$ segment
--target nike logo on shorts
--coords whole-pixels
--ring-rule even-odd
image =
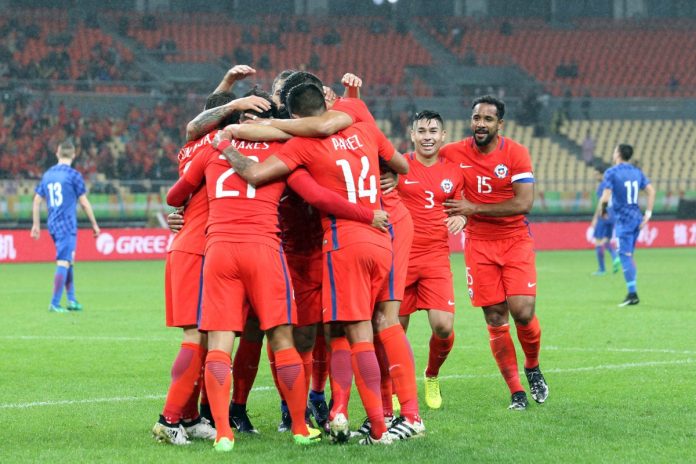
[[[448,305],[453,306],[455,305],[455,302],[450,300],[448,300]]]
[[[460,163],[460,168],[464,169],[473,167],[474,166],[468,165],[467,165]]]

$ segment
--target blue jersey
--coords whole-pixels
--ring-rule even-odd
[[[78,198],[86,192],[85,184],[80,173],[66,164],[57,164],[44,173],[41,182],[37,185],[35,192],[47,201],[48,209],[48,229],[51,234],[57,236],[62,236],[76,233],[77,227],[76,207]]]
[[[628,163],[623,162],[610,168],[605,172],[604,179],[605,188],[611,189],[612,193],[611,197],[613,214],[616,221],[623,224],[640,223],[642,219],[642,213],[638,204],[638,200],[639,190],[643,190],[650,182],[640,169],[633,165]]]

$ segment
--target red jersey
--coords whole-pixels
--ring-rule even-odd
[[[219,241],[232,242],[252,242],[263,243],[276,248],[280,245],[278,222],[278,203],[286,185],[284,180],[273,181],[256,188],[237,175],[223,154],[211,146],[203,155],[198,156],[192,161],[183,178],[190,184],[197,185],[205,178],[209,209],[209,214],[206,230],[206,246]],[[254,142],[232,139],[231,145],[245,156],[260,162],[271,156],[282,147],[282,143],[274,142]]]
[[[480,153],[472,136],[458,142],[445,145],[440,151],[440,155],[458,164],[462,171],[464,179],[464,197],[472,202],[488,204],[506,201],[514,197],[513,182],[534,182],[531,160],[527,148],[508,138],[500,136],[495,150],[488,154]],[[472,214],[466,227],[467,236],[476,239],[500,239],[528,233],[527,225],[524,215],[497,217]]]
[[[170,251],[182,251],[195,254],[203,255],[205,247],[205,226],[208,219],[208,201],[204,187],[202,186],[194,192],[183,213],[185,226],[180,232],[175,235],[170,247]],[[178,154],[178,169],[179,177],[182,177],[187,168],[196,156],[211,149],[213,137],[219,130],[215,130],[199,139],[189,142],[181,148]]]
[[[412,216],[414,227],[414,236],[411,248],[411,256],[426,253],[441,252],[449,256],[448,230],[444,221],[447,216],[444,211],[444,201],[451,198],[462,199],[463,180],[462,173],[458,165],[439,157],[436,163],[431,166],[426,166],[417,160],[414,153],[405,155],[409,165],[409,170],[408,174],[400,176],[398,187],[402,201]]]
[[[352,203],[360,204],[371,209],[377,209],[380,203],[378,153],[392,153],[385,159],[390,160],[394,152],[393,146],[374,124],[364,123],[357,123],[331,136],[319,139],[313,138],[296,137],[287,142],[280,152],[275,155],[292,170],[301,165],[305,166],[317,183],[338,193]],[[338,219],[330,214],[321,218],[324,230],[323,251],[331,251],[355,243],[372,243],[391,249],[390,241],[387,234],[369,225],[346,219]]]
[[[323,231],[320,212],[307,203],[293,190],[288,188],[281,198],[278,210],[283,248],[286,253],[293,254],[310,255],[321,251]]]

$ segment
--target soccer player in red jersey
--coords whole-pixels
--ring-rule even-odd
[[[208,218],[208,202],[205,191],[201,188],[194,192],[183,213],[187,226],[176,235],[167,254],[165,275],[166,324],[170,327],[181,327],[183,331],[183,342],[172,367],[172,380],[162,414],[152,430],[153,435],[157,440],[177,445],[188,444],[187,438],[215,439],[215,431],[207,417],[198,415],[198,395],[202,393],[202,409],[207,406],[201,368],[207,352],[207,337],[197,330],[197,316],[201,295],[201,280],[205,238],[204,228]],[[233,108],[237,111],[253,110],[259,107],[259,97],[253,96],[235,100],[230,91],[216,91],[209,96],[204,109],[219,108],[223,106]],[[211,149],[212,134],[189,142],[178,153],[180,177],[196,156]],[[230,115],[217,123],[222,127],[236,120]],[[198,272],[197,276],[191,274],[192,270]]]
[[[464,199],[446,201],[446,213],[467,216],[465,251],[468,290],[473,305],[482,307],[490,335],[490,345],[495,359],[512,395],[510,409],[523,411],[527,406],[527,397],[519,377],[515,348],[510,334],[509,314],[515,322],[517,335],[525,355],[524,367],[533,400],[542,404],[548,396],[548,387],[539,367],[539,359],[541,330],[535,312],[535,300],[537,284],[533,243],[524,214],[531,210],[534,197],[534,178],[529,151],[520,144],[499,134],[503,126],[505,107],[503,102],[492,96],[482,96],[473,101],[471,123],[472,137],[445,146],[440,150],[441,155],[459,164],[464,176]]]
[[[377,392],[379,388],[379,368],[374,351],[371,320],[374,304],[381,288],[385,284],[392,257],[390,240],[387,235],[353,221],[342,220],[329,215],[324,218],[324,261],[323,292],[324,322],[343,322],[351,345],[352,361],[359,392],[368,416],[374,425],[369,436],[362,440],[363,444],[390,443],[391,439],[383,422],[381,399]],[[392,153],[384,158],[396,170],[404,173],[407,169],[405,161],[393,148],[384,135],[372,124],[358,123],[335,135],[324,139],[295,138],[288,142],[281,152],[262,163],[256,163],[241,155],[223,141],[219,146],[237,172],[254,186],[286,174],[300,165],[305,165],[317,182],[342,194],[351,202],[369,206],[376,205],[380,197],[377,187],[378,163],[377,152]],[[287,97],[288,109],[291,114],[302,117],[320,114],[326,110],[323,93],[317,85],[304,83],[293,87]],[[347,416],[342,412],[332,418],[332,431],[335,436],[349,436]]]
[[[205,363],[206,386],[217,429],[215,449],[219,451],[231,451],[234,444],[234,436],[228,421],[228,407],[231,377],[230,372],[230,357],[236,332],[242,331],[246,317],[246,300],[253,307],[259,319],[261,329],[266,331],[275,358],[282,395],[288,401],[291,417],[297,418],[293,423],[294,441],[299,444],[311,444],[320,439],[320,431],[306,427],[304,420],[306,389],[302,361],[293,344],[292,326],[296,321],[296,311],[286,262],[278,235],[277,210],[280,197],[285,187],[285,181],[275,181],[258,188],[246,183],[216,150],[212,149],[195,158],[183,176],[168,193],[168,203],[179,207],[205,178],[209,205],[209,216],[206,228],[206,247],[203,271],[204,286],[199,328],[208,331],[209,349]],[[281,144],[270,142],[249,142],[232,139],[231,143],[251,157],[262,161],[279,149]]]
[[[410,346],[398,318],[400,301],[403,297],[413,230],[412,220],[408,211],[402,204],[396,190],[382,195],[382,205],[389,214],[391,223],[390,232],[393,244],[394,257],[391,268],[388,283],[377,297],[378,305],[373,321],[376,334],[375,348],[379,356],[382,375],[382,403],[387,424],[394,428],[389,432],[401,439],[423,434],[425,429],[419,415],[414,363]],[[338,98],[332,104],[331,108],[321,114],[304,118],[285,120],[270,120],[265,123],[294,135],[319,137],[331,135],[358,122],[365,122],[376,126],[376,121],[363,101],[356,98]],[[348,341],[334,332],[331,337],[331,352],[340,354],[331,358],[332,371],[342,372],[342,379],[340,383],[332,374],[332,401],[339,410],[347,408],[350,389],[350,373],[340,366],[341,360],[348,351]],[[283,101],[293,87],[304,82],[314,83],[321,88],[322,82],[311,73],[298,72],[287,77],[278,97]],[[357,95],[361,80],[348,72],[342,79],[349,95]],[[393,411],[391,397],[391,379],[394,379],[395,389],[401,405],[401,417],[392,423]],[[366,421],[359,431],[364,434],[368,433],[372,422]]]
[[[455,305],[452,275],[449,258],[448,232],[461,233],[466,220],[461,216],[447,216],[444,212],[444,202],[449,199],[461,199],[463,180],[461,170],[458,165],[438,156],[439,151],[445,140],[442,117],[438,113],[426,110],[416,114],[412,123],[411,136],[416,152],[405,155],[410,165],[408,174],[399,178],[399,193],[403,202],[410,212],[414,223],[414,237],[409,259],[405,293],[399,314],[402,325],[407,329],[411,315],[417,310],[427,310],[432,333],[429,344],[429,357],[425,375],[425,401],[431,409],[440,409],[442,401],[438,377],[439,370],[453,347],[454,337],[453,329]]]

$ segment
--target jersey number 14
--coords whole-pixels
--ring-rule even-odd
[[[353,175],[348,161],[344,159],[340,159],[336,160],[336,164],[341,167],[344,177],[349,202],[353,203],[357,203],[357,198],[369,197],[369,203],[375,203],[377,198],[376,175],[370,175],[368,180],[369,184],[369,188],[365,189],[365,181],[369,173],[369,160],[367,156],[361,156],[361,172],[358,181],[358,189],[356,198],[356,187]]]

